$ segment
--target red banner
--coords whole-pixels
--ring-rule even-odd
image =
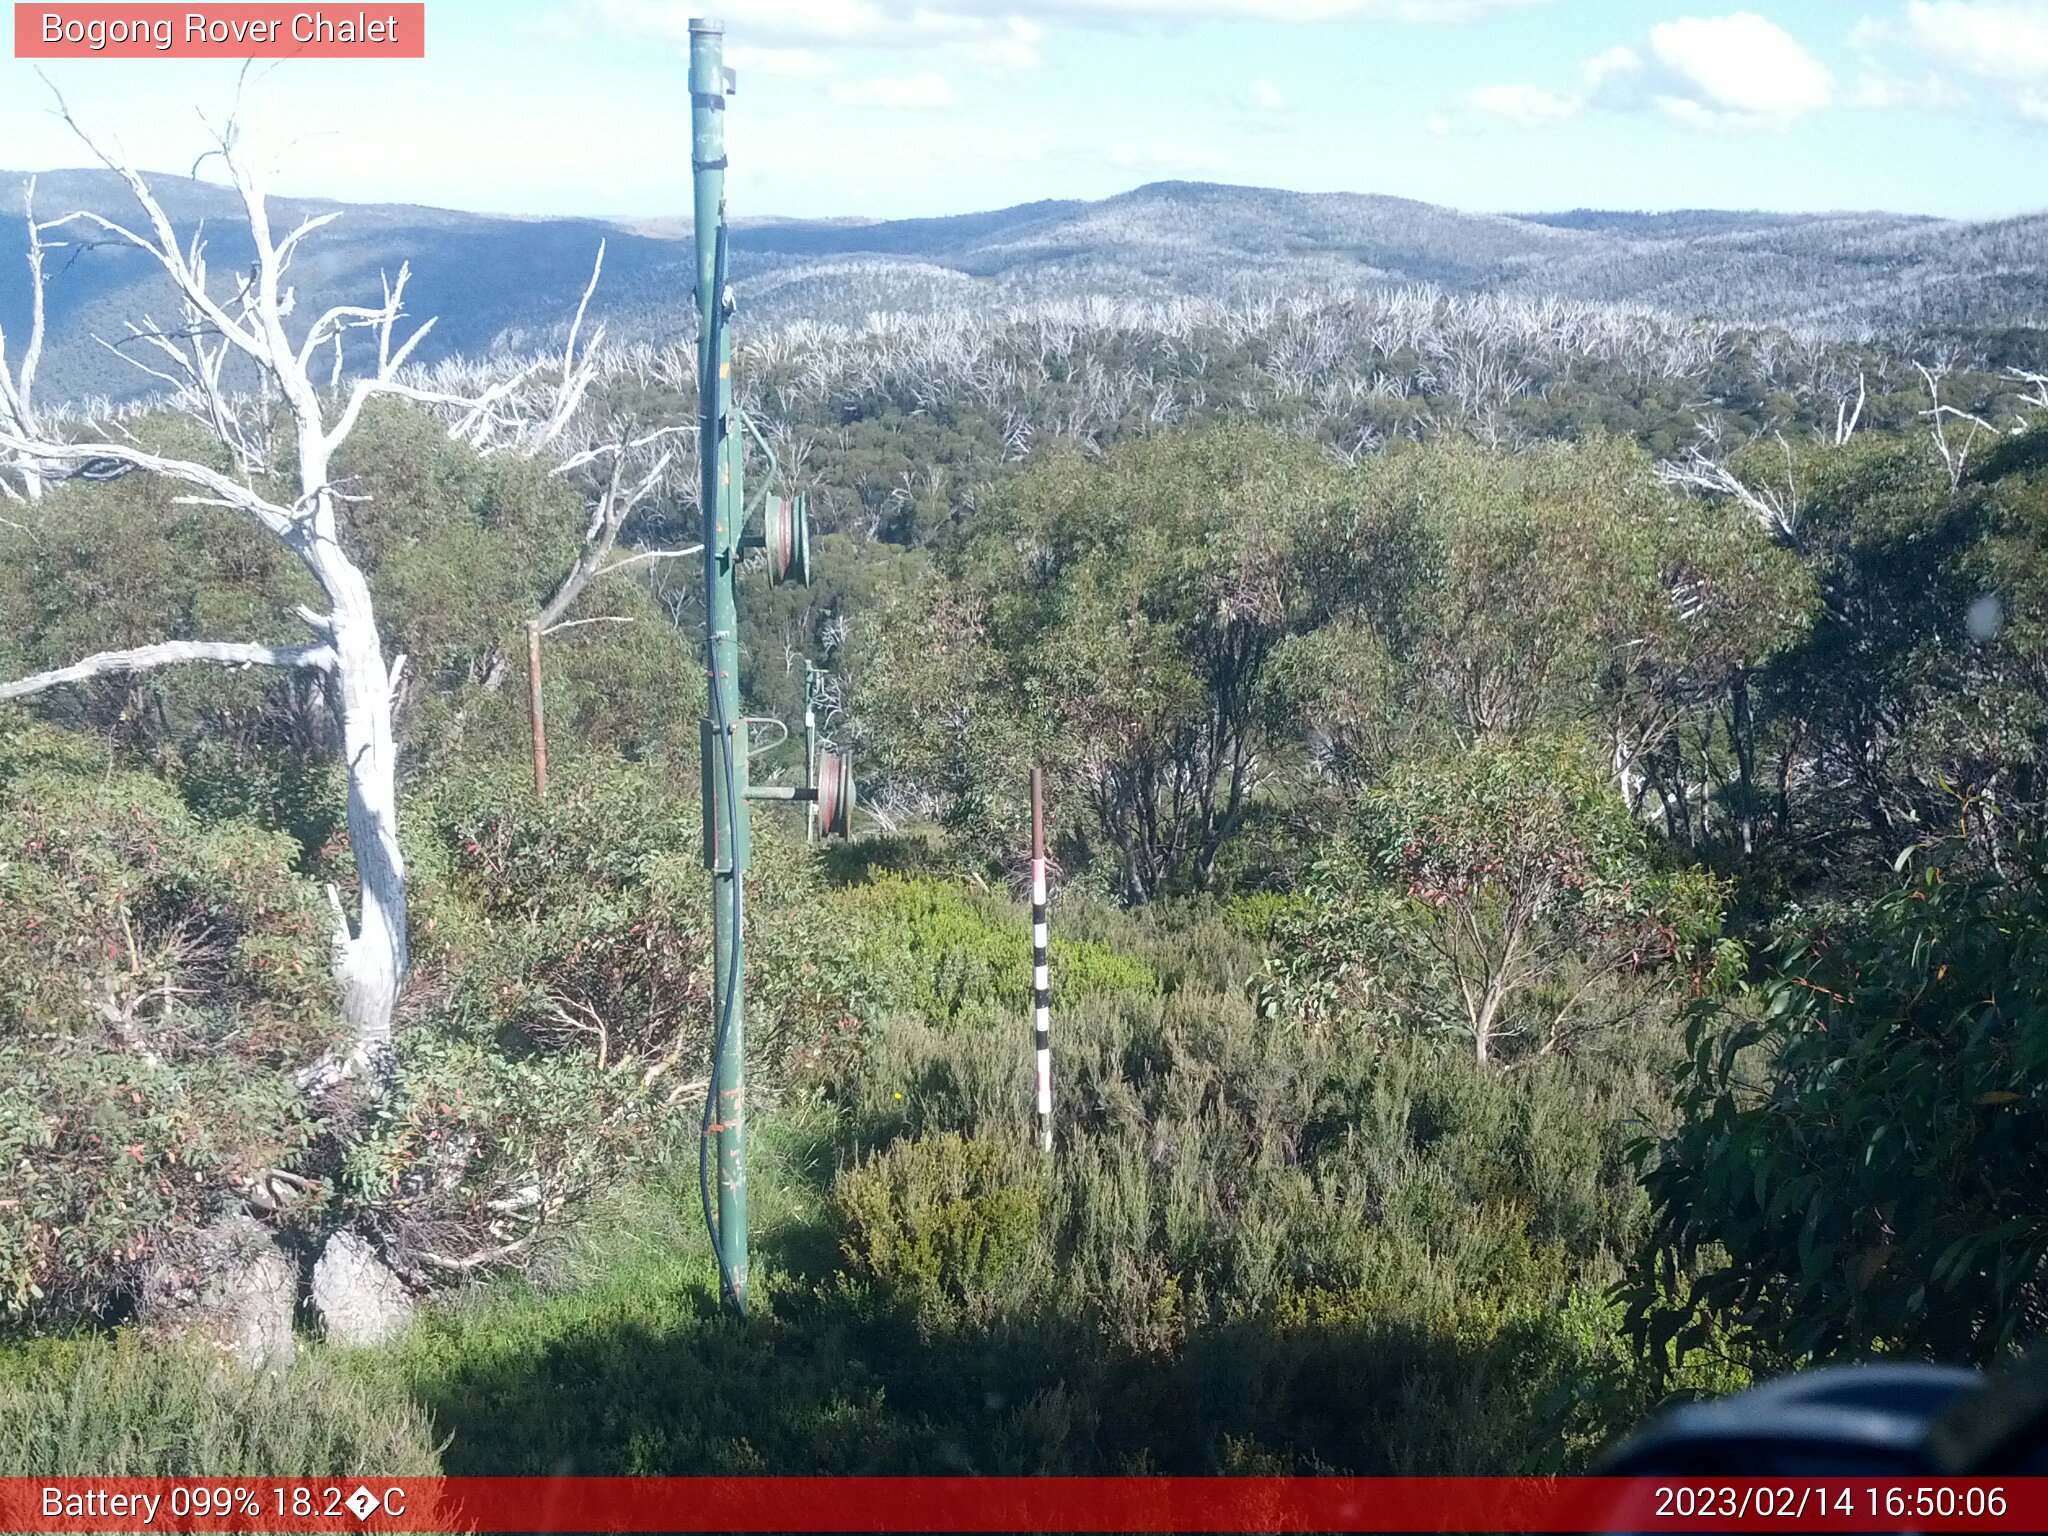
[[[315,6],[261,3],[159,4],[14,4],[14,50],[16,58],[314,57],[424,58],[425,54],[425,3],[374,3],[368,6]]]
[[[12,1532],[1161,1532],[1904,1532],[2048,1530],[2048,1479],[980,1478],[743,1478],[327,1479],[0,1479],[0,1530]]]

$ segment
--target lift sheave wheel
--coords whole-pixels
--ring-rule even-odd
[[[808,587],[810,576],[806,497],[798,495],[793,497],[771,496],[764,511],[764,543],[769,579],[774,586],[793,581]]]
[[[817,817],[820,834],[850,839],[850,825],[856,797],[850,758],[838,752],[824,751],[819,755],[817,781]]]

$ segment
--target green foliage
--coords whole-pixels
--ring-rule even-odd
[[[655,1156],[682,1124],[709,1062],[710,938],[696,787],[666,764],[635,764],[590,754],[566,766],[545,806],[503,765],[448,776],[409,807],[414,877],[415,971],[397,1041],[398,1083],[353,1140],[344,1181],[356,1221],[380,1235],[387,1258],[422,1284],[459,1276],[454,1266],[481,1252],[519,1257],[548,1225],[575,1218],[586,1201],[631,1165]],[[829,1035],[844,1018],[848,960],[823,937],[808,877],[766,827],[756,841],[759,879],[750,885],[749,949],[755,963],[749,1022],[756,1081],[772,1085],[790,1052]]]
[[[1868,436],[1826,455],[1808,454],[1792,473],[1800,494],[1799,539],[1824,598],[1823,612],[1802,644],[1780,656],[1761,678],[1765,714],[1815,739],[1822,781],[1799,809],[1837,864],[1846,849],[1858,853],[1857,864],[1880,881],[1891,859],[1917,836],[1913,823],[1936,821],[1947,798],[1942,779],[1970,787],[1979,775],[1966,765],[1973,753],[1954,750],[1978,670],[1964,649],[1964,609],[1971,598],[1967,553],[1981,534],[1969,503],[1951,494],[1948,478],[1922,441]]]
[[[1596,437],[1574,446],[1548,445],[1509,457],[1451,444],[1394,453],[1364,470],[1369,497],[1387,502],[1419,528],[1416,568],[1394,575],[1402,648],[1415,678],[1459,739],[1602,719],[1621,721],[1627,748],[1653,746],[1657,724],[1683,692],[1718,682],[1735,667],[1759,665],[1801,633],[1812,607],[1811,580],[1737,508],[1674,498],[1656,484],[1648,458],[1628,445]]]
[[[291,609],[317,600],[318,589],[285,549],[245,518],[223,509],[182,504],[175,484],[134,474],[106,483],[64,483],[0,524],[0,672],[8,677],[69,664],[95,652],[181,639],[246,640],[295,645],[309,638]],[[6,707],[86,729],[117,743],[127,764],[163,770],[207,820],[243,819],[292,833],[307,856],[329,839],[339,822],[340,797],[329,766],[315,747],[318,688],[302,678],[269,669],[192,667],[101,679]],[[181,417],[145,417],[132,428],[145,444],[210,463],[220,450]]]
[[[533,614],[572,564],[581,527],[578,507],[560,480],[550,481],[544,465],[513,456],[487,460],[452,440],[432,416],[395,399],[373,402],[337,467],[359,499],[344,504],[343,540],[372,579],[388,648],[406,653],[423,676],[442,682],[481,682],[495,663],[513,654],[522,619]]]
[[[370,581],[387,652],[406,654],[410,683],[398,713],[401,734],[415,762],[457,751],[508,756],[527,742],[525,624],[571,568],[585,514],[574,496],[541,465],[515,456],[486,459],[452,440],[428,413],[389,399],[371,404],[336,471],[348,485],[341,535]],[[104,484],[66,484],[0,528],[0,666],[9,673],[67,664],[95,651],[186,638],[305,642],[294,607],[317,602],[317,590],[283,546],[240,514],[179,504],[176,486],[139,474]],[[137,759],[166,771],[205,816],[248,818],[295,833],[311,861],[339,828],[338,776],[324,747],[332,730],[318,684],[287,673],[194,667],[96,681],[34,702],[37,712],[113,735]],[[557,752],[650,753],[672,738],[692,740],[703,685],[688,648],[644,585],[616,578],[593,588],[576,616],[621,620],[571,629],[548,639],[545,699]],[[181,417],[153,416],[135,426],[142,440],[206,460],[211,449]]]
[[[1753,845],[1760,798],[1753,724],[1737,692],[1806,636],[1816,607],[1815,573],[1736,505],[1673,496],[1638,449],[1600,436],[1508,456],[1446,442],[1396,449],[1346,470],[1301,444],[1239,427],[1149,437],[1097,458],[1048,454],[986,495],[931,577],[885,595],[883,610],[859,635],[853,673],[862,732],[886,793],[929,806],[991,858],[1022,837],[1019,760],[1045,761],[1072,789],[1055,813],[1069,873],[1135,902],[1169,890],[1215,887],[1233,871],[1285,885],[1292,876],[1279,828],[1298,806],[1315,815],[1318,789],[1346,795],[1405,761],[1529,730],[1596,738],[1635,810],[1653,789],[1671,835],[1689,843],[1711,837],[1718,784],[1697,804],[1698,752],[1732,758],[1725,795]],[[1235,864],[1225,851],[1256,830],[1263,852]],[[1278,771],[1309,791],[1292,797],[1271,787]]]
[[[113,1339],[90,1339],[30,1356],[24,1366],[0,1374],[0,1476],[145,1477],[434,1477],[441,1473],[436,1436],[427,1415],[414,1404],[350,1376],[321,1354],[303,1358],[282,1371],[250,1374],[233,1367],[205,1348],[152,1347],[125,1333]]]
[[[1987,1362],[2006,1356],[2048,1321],[2043,1268],[2048,1222],[2040,1197],[2048,1069],[2048,875],[2036,845],[2002,878],[1948,873],[1940,849],[1910,882],[1831,924],[1783,939],[1753,1006],[1703,1009],[1688,1031],[1689,1058],[1678,1079],[1683,1123],[1659,1144],[1639,1148],[1656,1220],[1632,1288],[1631,1324],[1655,1357],[1724,1326],[1778,1363],[1879,1350]]]
[[[414,822],[423,847],[418,896],[424,965],[449,974],[457,1011],[491,1029],[509,1028],[534,1044],[558,1043],[585,1034],[601,1068],[630,1059],[651,1067],[669,1052],[676,1023],[708,1007],[709,916],[703,896],[702,852],[695,784],[673,785],[664,769],[588,758],[563,774],[546,805],[502,763],[447,778],[414,805]]]
[[[885,1294],[949,1337],[971,1316],[991,1357],[976,1379],[1005,1402],[1026,1402],[1041,1382],[1058,1379],[1091,1428],[1058,1466],[1223,1471],[1248,1464],[1308,1470],[1439,1471],[1570,1465],[1642,1404],[1642,1385],[1617,1346],[1616,1314],[1569,1300],[1606,1286],[1634,1241],[1643,1206],[1621,1152],[1637,1120],[1665,1124],[1658,1080],[1668,1036],[1646,1029],[1599,1056],[1542,1058],[1506,1075],[1412,1038],[1334,1022],[1311,1030],[1289,1013],[1264,1018],[1240,995],[1207,991],[1199,957],[1153,966],[1184,980],[1163,995],[1113,992],[1061,1011],[1054,1020],[1059,1143],[1048,1166],[1023,1149],[1031,1077],[1027,1031],[993,1034],[891,1024],[834,1092],[852,1145],[884,1148],[837,1178],[884,1231],[904,1279]],[[903,1218],[911,1189],[971,1188],[956,1168],[979,1146],[989,1164],[1022,1163],[1020,1182],[1046,1181],[1037,1250],[1008,1269],[995,1301],[963,1311],[961,1292],[930,1281],[949,1234],[982,1232],[987,1213],[927,1193],[922,1223]],[[1176,942],[1192,952],[1216,928],[1213,913],[1151,936],[1155,957]],[[1040,1376],[1005,1352],[1011,1333],[1038,1341]],[[1175,911],[1170,902],[1142,914],[1148,925]],[[1578,1333],[1557,1325],[1570,1306]],[[1575,1414],[1568,1439],[1553,1427]]]
[[[511,454],[487,459],[452,441],[432,417],[397,401],[375,403],[348,446],[345,469],[360,500],[348,503],[344,537],[371,581],[388,650],[403,653],[420,685],[403,725],[416,758],[464,748],[474,754],[509,756],[525,745],[528,732],[525,622],[536,615],[573,566],[586,514],[566,483],[541,464]],[[645,587],[616,577],[590,588],[570,618],[602,617],[609,621],[568,630],[544,641],[544,704],[556,753],[645,754],[693,737],[703,684],[688,647]]]
[[[1284,638],[1272,657],[1273,688],[1268,706],[1281,730],[1296,722],[1305,733],[1309,760],[1348,791],[1377,777],[1412,743],[1415,715],[1390,707],[1405,691],[1401,665],[1381,631],[1358,619],[1339,619],[1315,629]]]
[[[865,385],[808,462],[829,578],[742,603],[750,707],[795,714],[800,652],[829,659],[858,708],[825,726],[862,754],[862,788],[906,833],[813,854],[762,814],[749,893],[749,1039],[761,1134],[758,1315],[744,1333],[719,1323],[709,1257],[662,1157],[693,1163],[709,993],[687,585],[599,584],[545,651],[554,795],[531,797],[522,624],[569,566],[583,510],[544,465],[476,457],[415,410],[380,403],[349,450],[347,525],[410,681],[401,705],[416,969],[399,1017],[394,1082],[375,1104],[309,1107],[290,1084],[334,1032],[317,877],[346,869],[328,700],[308,679],[202,671],[96,682],[16,711],[0,743],[0,1159],[29,1182],[0,1203],[0,1287],[32,1325],[116,1308],[162,1241],[218,1215],[264,1169],[309,1175],[303,1223],[352,1222],[422,1289],[529,1260],[535,1276],[431,1312],[396,1349],[300,1367],[303,1403],[124,1344],[55,1351],[0,1392],[0,1439],[34,1412],[71,1427],[24,1441],[51,1465],[218,1471],[406,1458],[452,1431],[451,1469],[486,1471],[1522,1471],[1574,1466],[1663,1386],[1730,1385],[1743,1367],[1873,1349],[1995,1358],[2043,1322],[2038,1105],[2042,878],[2027,835],[2043,820],[2048,490],[2037,432],[2007,437],[1959,484],[1927,449],[1912,398],[1873,397],[1869,418],[1914,428],[1808,448],[1760,430],[1798,405],[1747,350],[1677,384],[1598,362],[1492,409],[1489,428],[1575,436],[1508,455],[1444,441],[1337,460],[1290,404],[1193,408],[1196,430],[1150,433],[1137,410],[1099,424],[1104,452],[1014,450],[993,405]],[[136,478],[62,488],[0,527],[0,672],[180,635],[296,640],[305,577],[257,532]],[[1020,906],[987,893],[1023,846],[1025,764],[1048,766],[1062,888],[1053,948],[1058,1149],[1029,1152],[1028,930]],[[1646,455],[1683,449],[1702,386],[1759,436],[1729,464],[1785,510],[1768,528],[1736,498],[1673,495]],[[1960,821],[1939,872],[1868,903],[1895,854]],[[1422,402],[1372,398],[1343,429],[1420,436]],[[1764,988],[1729,1000],[1774,921],[1830,914],[1772,952]],[[1686,991],[1710,993],[1670,1103],[1671,1014]],[[1213,399],[1246,398],[1265,375],[1239,343],[1215,360]],[[1607,1289],[1634,1253],[1629,1322],[1668,1377],[1640,1372]],[[1118,367],[1179,367],[1136,335],[1106,342]],[[137,433],[202,453],[188,426],[158,416]],[[778,361],[762,388],[789,404],[804,386]],[[1639,1135],[1658,1155],[1638,1184],[1623,1149]]]
[[[810,1126],[801,1113],[762,1120],[749,1159],[757,1253],[753,1274],[754,1314],[745,1328],[733,1328],[719,1313],[716,1273],[696,1210],[695,1173],[618,1187],[554,1263],[546,1288],[510,1282],[427,1314],[390,1351],[355,1355],[349,1363],[387,1392],[421,1403],[451,1440],[443,1456],[449,1473],[472,1475],[614,1475],[811,1470],[827,1474],[961,1469],[962,1422],[898,1385],[932,1361],[892,1318],[872,1321],[854,1309],[851,1291],[812,1285],[782,1267],[788,1245],[819,1237],[828,1263],[834,1253],[822,1203],[802,1165]]]
[[[78,739],[33,726],[0,735],[0,1165],[10,1170],[8,1199],[0,1204],[0,1287],[7,1310],[60,1315],[91,1310],[124,1292],[164,1240],[208,1222],[231,1197],[235,1182],[293,1161],[314,1128],[288,1074],[317,1058],[339,1034],[329,966],[331,922],[310,883],[294,874],[291,840],[238,821],[204,825],[156,778],[115,769]]]
[[[971,1141],[950,1132],[923,1140],[899,1142],[859,1166],[839,1174],[832,1196],[852,1274],[918,1304],[987,1304],[1036,1250],[1043,1197],[1030,1156],[1015,1139]]]
[[[1015,785],[1017,764],[1035,760],[1046,726],[1020,715],[1001,691],[1001,664],[977,601],[940,580],[920,557],[917,576],[884,592],[855,633],[850,669],[860,706],[849,737],[859,750],[864,782],[874,792],[935,798],[942,822],[985,858],[1028,837],[1028,806]]]
[[[846,891],[837,906],[864,930],[863,969],[870,1005],[882,1012],[905,1012],[937,1024],[1017,1016],[1028,1006],[1031,948],[1027,915],[1013,906],[974,898],[957,885],[932,879],[885,876]],[[1159,981],[1144,963],[1097,943],[1054,936],[1048,957],[1057,998],[1066,1001],[1097,994],[1156,992]]]
[[[9,675],[67,664],[93,652],[184,638],[304,641],[304,629],[288,616],[294,603],[314,601],[318,589],[285,549],[244,517],[222,509],[184,504],[178,486],[154,477],[133,474],[105,483],[60,483],[37,503],[16,509],[0,529],[0,661]],[[237,675],[211,670],[106,681],[44,707],[135,742],[164,727],[183,734],[203,725],[230,734],[275,701],[276,677],[267,672]],[[169,415],[141,419],[131,428],[147,447],[215,463],[223,453],[193,422]]]
[[[755,1315],[744,1330],[723,1322],[688,1179],[614,1182],[588,1204],[585,1227],[541,1242],[535,1274],[434,1306],[396,1345],[336,1362],[370,1399],[429,1413],[451,1473],[919,1472],[1505,1472],[1575,1467],[1645,1405],[1645,1389],[1597,1296],[1635,1240],[1643,1207],[1620,1150],[1635,1123],[1661,1127],[1661,1041],[1643,1033],[1596,1057],[1546,1058],[1504,1075],[1412,1038],[1260,1017],[1235,988],[1259,963],[1256,937],[1299,903],[1264,897],[1254,902],[1159,903],[1133,914],[1081,903],[1064,920],[1092,944],[1142,963],[1063,1010],[1056,1022],[1061,1143],[1049,1162],[1027,1146],[1029,1030],[941,1027],[876,1013],[866,1047],[815,1069],[828,1094],[787,1096],[757,1121]],[[913,881],[837,892],[871,956],[890,952],[876,937],[927,910]],[[475,1092],[493,1068],[412,1060],[400,1077],[418,1093]],[[514,859],[523,891],[545,883],[545,869]],[[907,972],[943,965],[943,950],[924,948]],[[517,1091],[559,1093],[564,1085],[533,1079]],[[442,1028],[416,1024],[415,1049]]]
[[[1266,665],[1283,639],[1348,594],[1316,585],[1333,546],[1355,565],[1375,557],[1382,532],[1344,492],[1333,466],[1309,446],[1241,428],[1132,442],[1098,460],[1049,454],[988,498],[948,563],[946,588],[899,603],[858,661],[862,716],[890,774],[945,794],[949,816],[996,847],[1022,823],[1017,762],[1050,761],[1091,786],[1086,807],[1093,828],[1117,853],[1119,894],[1136,902],[1172,889],[1213,884],[1219,853],[1248,816],[1253,763],[1274,727]]]
[[[1407,763],[1357,803],[1347,842],[1312,866],[1307,901],[1284,919],[1283,990],[1318,1012],[1350,1007],[1425,1025],[1454,1021],[1485,1063],[1509,1040],[1545,1052],[1654,1008],[1661,991],[1646,976],[1665,961],[1704,959],[1720,928],[1720,892],[1712,878],[1693,868],[1669,869],[1614,791],[1574,742],[1541,737],[1487,743],[1436,763]]]
[[[740,1330],[718,1318],[713,1271],[687,1190],[657,1182],[609,1195],[542,1287],[504,1283],[470,1302],[435,1308],[393,1349],[356,1367],[433,1411],[451,1471],[483,1473],[910,1472],[1522,1471],[1574,1467],[1644,1407],[1644,1388],[1598,1295],[1636,1234],[1642,1206],[1620,1151],[1637,1119],[1659,1125],[1660,1045],[1500,1074],[1416,1041],[1273,1027],[1238,999],[1199,986],[1225,915],[1166,902],[1138,914],[1096,913],[1095,934],[1130,925],[1172,992],[1103,993],[1060,1021],[1061,1143],[1049,1163],[1023,1144],[1029,1080],[1028,1036],[888,1022],[823,1101],[786,1101],[758,1123],[755,1316]]]

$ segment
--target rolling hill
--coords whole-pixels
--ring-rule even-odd
[[[886,221],[757,219],[735,225],[733,274],[741,303],[755,319],[856,321],[872,311],[999,307],[1077,292],[1148,298],[1183,292],[1218,297],[1336,287],[1431,285],[1449,291],[1548,294],[1741,321],[1814,326],[1836,334],[2041,325],[2048,314],[2048,215],[1972,224],[1874,212],[1801,215],[1732,211],[1475,214],[1400,198],[1174,182],[1148,185],[1101,201],[1047,201],[959,216]],[[272,214],[278,224],[339,208],[345,216],[309,243],[296,270],[307,305],[378,292],[378,273],[412,262],[411,309],[440,319],[424,358],[526,349],[560,334],[601,240],[607,243],[605,279],[594,308],[616,338],[670,339],[690,324],[688,219],[516,218],[414,206],[279,199]],[[138,252],[78,239],[50,262],[51,348],[44,375],[45,398],[131,393],[150,382],[90,338],[118,338],[125,318],[168,309],[168,292]],[[251,253],[227,188],[164,173],[151,178],[180,232],[204,227],[215,271],[247,263]],[[107,171],[44,172],[35,201],[44,218],[82,207],[122,219],[133,214],[124,187]],[[0,324],[17,336],[27,314],[26,266],[0,253]],[[23,175],[0,173],[0,218],[13,225],[23,213]]]

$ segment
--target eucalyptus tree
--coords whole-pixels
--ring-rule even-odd
[[[1341,467],[1309,445],[1242,428],[1135,440],[1094,461],[1078,453],[1053,453],[986,497],[954,563],[955,601],[968,604],[977,642],[963,659],[1010,717],[1025,724],[1065,766],[1084,797],[1097,832],[1116,851],[1120,894],[1139,903],[1180,887],[1211,887],[1222,851],[1252,815],[1259,790],[1299,746],[1298,724],[1277,707],[1282,692],[1272,664],[1277,649],[1342,606],[1355,573],[1375,565],[1383,531],[1369,513],[1346,500]]]
[[[1424,1021],[1449,999],[1452,1026],[1469,1039],[1479,1064],[1500,1059],[1504,1046],[1546,1053],[1660,1007],[1682,968],[1665,963],[1705,957],[1719,930],[1721,892],[1701,870],[1661,868],[1651,840],[1586,753],[1583,737],[1541,734],[1496,740],[1446,759],[1404,763],[1359,800],[1346,835],[1380,885],[1343,878],[1354,866],[1337,857],[1311,878],[1351,930],[1355,952],[1377,967],[1384,995],[1398,1013]]]
[[[1450,735],[1470,746],[1536,729],[1575,727],[1589,731],[1608,755],[1617,787],[1632,811],[1653,810],[1675,839],[1692,843],[1705,834],[1717,799],[1733,799],[1735,818],[1748,828],[1754,788],[1740,766],[1731,783],[1711,752],[1723,708],[1741,715],[1747,677],[1803,634],[1812,612],[1812,582],[1795,558],[1728,504],[1682,500],[1659,484],[1649,459],[1627,443],[1597,439],[1576,445],[1551,445],[1510,456],[1447,443],[1390,455],[1367,467],[1368,497],[1406,509],[1420,545],[1419,574],[1396,626],[1418,700],[1430,704]]]

